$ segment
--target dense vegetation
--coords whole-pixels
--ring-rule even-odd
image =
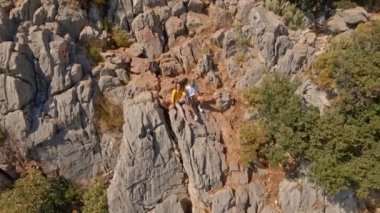
[[[268,76],[259,88],[253,88],[246,93],[249,104],[256,107],[261,120],[253,125],[253,130],[249,134],[245,128],[241,129],[241,142],[248,145],[242,159],[248,162],[254,161],[257,156],[267,159],[274,165],[287,165],[290,158],[298,162],[302,160],[310,163],[309,170],[310,176],[331,194],[343,189],[354,189],[360,197],[365,197],[372,190],[380,190],[380,70],[380,21],[373,21],[368,23],[360,25],[350,37],[343,37],[333,41],[330,49],[319,57],[313,67],[314,80],[321,86],[326,87],[337,92],[338,96],[335,101],[335,105],[322,117],[316,109],[305,107],[299,96],[294,94],[299,84],[285,76],[277,75]]]
[[[29,169],[26,175],[15,182],[14,187],[10,190],[0,193],[0,212],[15,213],[42,213],[65,212],[70,213],[80,209],[84,212],[106,212],[107,207],[106,186],[104,182],[96,181],[94,185],[92,183],[82,196],[78,189],[76,188],[67,181],[62,179],[51,179],[44,176],[41,171],[34,169]],[[83,208],[80,201],[82,197],[84,203]]]
[[[106,191],[107,187],[104,181],[102,180],[96,180],[91,183],[91,184],[88,189],[84,194],[82,199],[84,204],[83,211],[83,213],[107,213],[108,211],[107,196]]]
[[[34,169],[30,169],[25,177],[20,178],[16,182],[13,189],[5,192],[0,195],[0,212],[19,213],[28,212],[32,213],[37,212],[70,212],[71,206],[73,206],[76,199],[76,194],[73,188],[64,180],[50,180],[44,176],[39,170]]]

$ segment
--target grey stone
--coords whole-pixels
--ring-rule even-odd
[[[327,29],[331,32],[334,33],[338,33],[343,32],[349,29],[346,24],[343,18],[338,14],[337,14],[330,18],[329,18],[326,24]]]
[[[263,75],[265,73],[266,69],[265,65],[255,59],[251,59],[245,63],[243,67],[244,72],[242,76],[238,78],[236,86],[239,89],[246,89],[252,87],[257,84]]]
[[[177,59],[182,65],[184,71],[188,71],[195,67],[199,58],[201,58],[202,54],[201,47],[201,42],[199,38],[195,37],[190,40],[186,41],[183,45],[172,49],[171,53],[171,57],[173,57]]]
[[[305,80],[300,86],[297,90],[297,94],[301,95],[308,106],[310,106],[317,107],[320,111],[322,113],[331,106],[330,100],[335,96],[330,96],[328,92],[320,88],[308,80]]]
[[[178,1],[171,1],[169,2],[169,6],[171,6],[171,10],[172,16],[179,16],[185,13],[186,13],[186,9],[182,1],[180,0],[176,0]]]
[[[242,23],[248,22],[247,21],[247,19],[251,10],[254,6],[254,3],[251,1],[245,0],[241,0],[243,1],[239,1],[237,7],[237,12],[235,18],[237,20]]]
[[[80,33],[79,37],[79,41],[80,41],[85,45],[95,45],[100,48],[105,46],[107,43],[107,39],[108,37],[106,32],[104,30],[103,33],[102,33],[90,26],[87,26],[83,28],[83,29]]]
[[[101,91],[104,91],[114,89],[114,88],[122,85],[120,80],[117,78],[112,76],[104,75],[102,77],[101,75],[98,81],[98,84]]]
[[[228,188],[226,188],[215,193],[213,197],[212,204],[212,213],[220,213],[229,212],[230,210],[234,205],[234,195],[232,189]]]
[[[261,213],[277,213],[278,212],[274,207],[267,205],[269,206],[265,206]]]
[[[320,194],[314,189],[312,185],[305,185],[304,182],[291,182],[287,180],[283,180],[279,186],[279,201],[282,209],[284,213],[299,212],[323,212],[323,207],[315,208],[313,204],[320,202]]]
[[[163,54],[160,62],[159,67],[163,76],[175,76],[180,74],[184,72],[184,70],[181,64],[173,57],[172,58],[170,54],[165,54],[164,56]]]
[[[217,106],[219,110],[224,111],[230,108],[234,103],[234,101],[230,93],[231,92],[229,92],[225,90],[217,90],[213,95],[213,97],[216,102],[216,106]]]
[[[163,35],[163,33],[160,27],[159,18],[153,11],[149,11],[139,15],[133,20],[132,25],[132,29],[134,32],[138,43],[143,44],[145,51],[145,55],[149,58],[154,58],[160,55],[163,51],[163,46],[165,41]]]
[[[196,74],[200,76],[204,76],[207,75],[208,72],[213,71],[213,60],[211,55],[209,54],[204,54],[200,60],[198,62],[197,67]]]
[[[8,64],[13,50],[15,46],[13,42],[3,42],[1,43],[0,44],[0,73],[4,73],[4,72],[8,71],[9,66]]]
[[[17,78],[0,74],[0,91],[5,91],[0,93],[0,113],[6,113],[10,111],[14,111],[20,109],[24,107],[33,100],[36,91],[35,89],[35,85],[29,83]]]
[[[130,55],[134,57],[136,57],[141,56],[144,52],[144,46],[142,44],[138,43],[133,43],[130,47],[126,49],[126,52]]]
[[[188,10],[193,12],[200,13],[202,12],[205,7],[204,3],[200,0],[190,0],[188,6]]]
[[[186,31],[184,22],[180,19],[176,17],[171,17],[166,21],[165,26],[165,28],[167,33],[168,39],[168,43],[169,47],[172,47],[175,42],[177,37],[185,34]]]
[[[263,209],[265,200],[265,188],[262,184],[254,182],[251,182],[248,186],[247,188],[249,196],[249,202],[251,207],[259,212]]]
[[[41,7],[37,9],[33,16],[33,24],[36,25],[42,25],[44,22],[47,16],[47,13],[44,7]]]
[[[22,111],[20,110],[15,110],[17,111],[7,113],[3,118],[3,126],[6,130],[9,135],[9,137],[13,138],[17,140],[24,140],[28,131],[30,127],[30,124],[29,124],[27,115]]]
[[[232,19],[231,15],[228,11],[212,5],[211,4],[208,8],[208,13],[212,20],[213,27],[216,29],[219,29],[229,27],[232,23]]]
[[[17,7],[13,8],[11,12],[11,16],[13,16],[21,21],[31,21],[33,20],[33,16],[36,10],[41,6],[41,2],[38,0],[26,0],[20,3],[19,7]]]
[[[212,70],[208,72],[205,79],[206,79],[207,82],[214,86],[214,88],[219,88],[223,85],[221,80],[219,76],[215,71]]]
[[[312,48],[306,45],[295,45],[292,50],[287,50],[286,54],[278,61],[278,64],[277,71],[288,74],[293,74],[299,71],[303,66],[306,62],[305,61],[308,57],[308,55],[311,55],[315,50]]]
[[[203,26],[207,25],[210,21],[210,17],[207,16],[203,14],[200,14],[192,12],[188,12],[186,18],[186,28],[188,29],[189,33],[196,33],[199,28],[203,25]]]
[[[216,124],[216,120],[211,116],[206,119],[205,115],[200,115],[203,123],[193,122],[191,126],[185,123],[184,122],[182,117],[174,109],[169,112],[172,128],[177,138],[182,160],[183,166],[189,178],[188,191],[189,191],[192,203],[208,203],[209,200],[207,191],[223,186],[223,177],[227,167],[220,138],[221,134],[220,130],[215,128]]]
[[[225,58],[229,58],[235,54],[237,52],[236,41],[239,35],[238,36],[238,32],[232,30],[228,30],[230,31],[225,32],[224,36],[223,45],[223,55]]]
[[[58,13],[56,17],[56,21],[59,23],[61,28],[64,33],[66,33],[70,34],[70,36],[74,38],[78,38],[79,35],[82,30],[85,26],[87,21],[86,20],[86,14],[83,10],[79,9],[74,9],[67,6],[66,7],[61,5],[58,9]]]
[[[287,29],[279,16],[275,15],[274,13],[263,8],[253,8],[250,12],[247,21],[249,25],[250,30],[253,34],[257,42],[257,45],[260,50],[262,55],[266,61],[267,66],[271,67],[275,65],[279,56],[280,51],[276,51],[276,49],[282,49],[278,47],[286,47],[289,40],[285,39],[279,40],[279,37],[288,35]],[[280,41],[287,42],[284,44],[279,44]]]
[[[211,36],[211,39],[210,37],[211,42],[219,47],[223,47],[223,42],[225,34],[224,35],[224,30],[222,29],[217,31]]]
[[[364,8],[360,7],[355,7],[357,8],[348,9],[343,11],[343,18],[345,23],[349,25],[355,25],[364,22],[368,21],[370,16],[366,10]]]
[[[7,41],[12,41],[12,40],[14,33],[13,33],[16,28],[13,22],[10,21],[8,15],[1,6],[0,9],[0,42]]]
[[[239,211],[237,212],[243,212],[247,209],[249,200],[249,197],[247,191],[244,186],[240,186],[236,189],[235,196],[236,202],[236,206]]]
[[[125,101],[123,106],[125,123],[123,129],[123,137],[118,161],[114,170],[114,176],[107,191],[109,208],[109,212],[124,212],[127,208],[129,212],[140,212],[149,207],[157,205],[160,201],[165,199],[174,194],[180,198],[185,191],[182,181],[184,174],[183,169],[179,161],[174,155],[174,141],[172,141],[168,132],[168,127],[165,121],[162,109],[155,103],[151,93],[143,93],[130,100]]]
[[[185,208],[187,207],[182,206],[181,201],[183,200],[178,200],[178,197],[175,195],[171,195],[161,203],[155,207],[152,213],[164,213],[162,212],[169,213],[184,213],[189,210]]]

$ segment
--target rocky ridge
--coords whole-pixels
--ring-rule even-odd
[[[0,145],[0,189],[16,177],[14,159],[9,156],[9,146],[18,155],[18,160],[35,161],[46,174],[62,176],[73,181],[81,182],[106,173],[112,176],[107,192],[110,212],[309,212],[358,212],[363,207],[350,192],[343,192],[333,197],[328,197],[317,187],[304,178],[293,180],[283,179],[279,184],[275,202],[270,201],[266,184],[247,170],[240,168],[236,159],[229,157],[228,149],[231,142],[219,125],[221,121],[218,116],[221,112],[238,110],[234,98],[235,92],[258,84],[265,72],[269,71],[298,75],[308,68],[317,54],[324,50],[326,36],[317,35],[311,31],[294,32],[288,29],[280,17],[262,7],[255,1],[198,0],[182,1],[123,1],[111,0],[103,7],[90,2],[84,9],[73,6],[72,1],[60,0],[23,0],[0,4],[0,121],[0,125],[6,129],[10,139],[5,145]],[[202,88],[215,102],[201,117],[201,122],[186,122],[172,110],[168,112],[160,107],[157,98],[158,92],[167,98],[173,78],[184,76],[200,78]],[[105,61],[97,65],[88,56],[85,44],[95,42],[105,45],[110,36],[101,26],[103,17],[116,26],[132,32],[135,43],[128,48],[108,51],[102,55]],[[122,133],[113,132],[101,133],[96,124],[96,101],[99,96],[105,96],[116,104],[123,105],[123,124]],[[337,12],[327,20],[328,30],[334,33],[348,31],[359,23],[369,20],[370,16],[362,7]],[[306,101],[322,110],[329,106],[328,95],[306,80],[299,89]],[[258,176],[264,176],[269,172],[261,169]]]

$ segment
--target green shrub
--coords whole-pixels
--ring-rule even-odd
[[[315,75],[314,82],[323,87],[328,88],[337,88],[341,99],[346,102],[346,106],[351,105],[351,106],[365,104],[372,99],[379,97],[380,89],[380,21],[372,21],[367,23],[359,25],[353,34],[351,39],[346,37],[343,42],[340,40],[335,40],[330,50],[320,55],[319,57],[313,65],[312,71]]]
[[[105,31],[109,33],[111,33],[112,29],[112,25],[109,21],[108,18],[104,17],[106,18],[102,18],[100,22],[100,29]]]
[[[96,63],[102,62],[104,60],[100,53],[101,52],[101,48],[96,46],[95,44],[88,44],[87,47],[87,51],[90,58]]]
[[[85,192],[83,196],[83,205],[84,203],[83,209],[83,213],[108,213],[107,195],[106,191],[107,187],[104,181],[100,180],[96,180],[91,183],[89,187]]]
[[[356,3],[350,0],[337,0],[339,1],[335,1],[333,4],[333,6],[337,8],[346,9],[353,8],[357,6]]]
[[[113,131],[122,132],[122,128],[124,123],[122,106],[113,103],[103,96],[101,96],[96,100],[95,109],[96,116],[98,129],[100,133],[104,133],[106,132]]]
[[[259,155],[259,151],[260,147],[269,141],[269,134],[263,126],[259,123],[256,123],[252,124],[246,124],[240,127],[239,134],[239,142],[242,149],[242,154],[240,157],[243,166],[247,167],[250,163],[255,161],[258,159]]]
[[[115,43],[117,47],[129,47],[131,45],[130,38],[131,36],[129,32],[125,30],[117,29],[114,30],[114,35],[113,35]]]
[[[299,9],[293,4],[287,4],[283,9],[281,13],[287,26],[294,30],[302,28],[303,24],[304,15],[302,11]]]
[[[314,109],[303,106],[300,96],[294,95],[298,84],[287,77],[277,74],[267,77],[259,88],[249,90],[246,97],[251,106],[256,106],[260,117],[271,139],[271,143],[265,143],[259,147],[259,152],[265,155],[269,162],[275,165],[287,163],[289,155],[298,162],[306,159],[310,164],[310,177],[318,183],[329,193],[335,193],[343,189],[352,189],[361,197],[366,197],[371,190],[380,190],[380,166],[378,162],[380,150],[380,37],[380,21],[374,21],[360,25],[349,39],[339,44],[334,44],[330,50],[320,56],[313,65],[313,69],[316,76],[316,82],[322,86],[336,89],[338,96],[335,107],[322,116]],[[257,150],[251,155],[256,156]]]
[[[68,183],[62,180],[50,180],[44,176],[41,171],[34,169],[29,169],[25,176],[17,180],[13,188],[13,189],[6,191],[0,195],[0,212],[19,213],[59,212],[70,212],[71,206],[76,198],[76,194]]]
[[[285,1],[283,0],[265,0],[264,2],[264,6],[269,10],[273,11],[276,14],[281,14],[283,9],[283,7],[285,3]]]

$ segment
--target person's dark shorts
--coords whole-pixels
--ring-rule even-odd
[[[196,100],[196,96],[192,96],[190,97],[186,96],[186,100],[185,98],[186,104],[194,104],[195,103],[197,99]]]

